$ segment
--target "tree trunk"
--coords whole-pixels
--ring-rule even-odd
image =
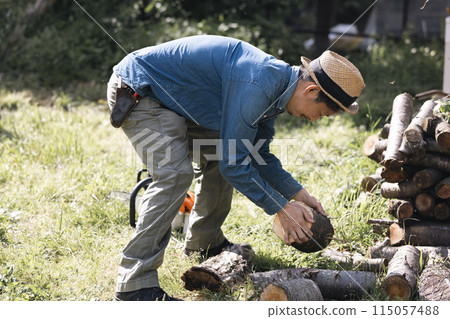
[[[383,153],[386,149],[387,145],[387,140],[380,140],[380,138],[376,135],[370,135],[366,140],[363,146],[363,154],[369,158],[379,163],[382,161],[383,157]]]
[[[382,286],[389,296],[391,300],[397,299],[404,300],[410,300],[416,287],[417,279],[419,273],[420,253],[414,246],[401,246],[389,263],[387,273]]]
[[[413,157],[407,159],[407,163],[414,166],[423,167],[434,168],[445,172],[450,173],[450,158],[442,154],[437,154],[427,153],[420,156]]]
[[[261,293],[260,298],[261,301],[323,301],[322,295],[316,283],[311,280],[303,278],[294,279],[294,280],[279,282],[272,283],[266,286]]]
[[[443,199],[447,199],[450,198],[450,176],[440,181],[435,187],[436,194],[439,198]]]
[[[423,104],[418,113],[411,122],[408,126],[404,132],[402,145],[400,147],[400,151],[406,154],[413,154],[422,147],[423,147],[424,143],[423,139],[424,137],[424,133],[422,128],[422,124],[426,118],[433,114],[433,109],[436,104],[433,100],[428,100]]]
[[[410,180],[400,183],[383,183],[381,186],[381,195],[385,198],[410,198],[415,197],[419,192],[419,188]]]
[[[320,269],[297,268],[293,269],[275,270],[261,273],[254,273],[249,275],[251,281],[255,289],[260,289],[265,287],[270,283],[288,281],[300,278],[305,278],[310,279],[316,283],[325,299],[344,300],[351,298],[359,298],[366,294],[371,292],[376,283],[377,278],[375,274],[371,272],[357,271],[343,271]]]
[[[416,172],[416,173],[413,178],[413,181],[417,187],[421,189],[425,189],[431,187],[435,185],[444,178],[446,174],[443,172],[439,170],[431,168],[427,168]]]
[[[418,212],[421,216],[432,218],[434,217],[434,211],[436,202],[435,200],[435,196],[432,191],[427,191],[429,192],[423,192],[418,194],[415,199],[415,206]]]
[[[254,256],[254,252],[248,244],[236,244],[226,248],[218,255],[210,258],[197,266],[193,266],[184,273],[181,278],[184,283],[187,290],[199,290],[206,288],[212,291],[217,291],[224,285],[228,286],[241,283],[252,268]]]
[[[450,265],[447,259],[442,260],[442,256],[432,253],[429,258],[426,266],[419,278],[418,287],[418,295],[421,300],[432,301],[450,301]]]
[[[291,246],[303,252],[307,252],[308,253],[317,251],[322,250],[330,243],[334,235],[334,230],[329,219],[326,217],[316,212],[307,205],[303,204],[305,208],[307,208],[310,214],[314,219],[314,223],[307,226],[312,230],[313,236],[308,241],[300,244],[293,242]],[[280,239],[284,241],[285,232],[277,216],[276,215],[273,224],[273,229],[275,233]]]
[[[400,221],[404,220],[406,218],[411,218],[414,213],[414,206],[412,202],[408,200],[402,200],[392,199],[394,200],[389,200],[388,206],[388,210],[389,214],[393,216],[399,220]]]
[[[438,116],[433,116],[425,119],[422,126],[424,131],[426,131],[430,136],[434,136],[435,139],[440,146],[446,149],[450,149],[450,124],[445,121],[442,117]]]
[[[411,121],[413,100],[411,95],[407,93],[404,93],[397,96],[394,100],[392,110],[392,115],[390,125],[390,129],[387,148],[381,165],[393,170],[398,169],[403,165],[403,155],[399,151],[402,141],[402,137],[403,133]]]
[[[436,205],[434,209],[434,218],[437,220],[449,220],[450,218],[450,207],[448,199],[446,202],[443,202]]]
[[[411,219],[404,223],[404,228],[397,224],[392,224],[389,229],[390,245],[401,245],[408,244],[418,246],[446,246],[450,245],[450,224],[445,224],[440,222],[428,221],[419,221]]]

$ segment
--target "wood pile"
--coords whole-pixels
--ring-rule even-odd
[[[391,299],[410,300],[419,281],[418,293],[419,299],[430,300],[450,300],[450,266],[447,246],[450,246],[450,124],[446,121],[445,116],[437,110],[435,101],[429,100],[422,104],[417,114],[413,117],[413,99],[411,95],[404,93],[397,96],[393,101],[391,121],[384,126],[380,137],[376,135],[369,136],[364,143],[363,154],[381,165],[375,173],[362,179],[361,188],[363,192],[372,192],[379,191],[382,197],[389,199],[387,211],[395,220],[368,220],[378,234],[384,229],[387,237],[385,242],[370,248],[370,258],[386,258],[389,262],[386,276],[382,286]],[[419,269],[419,259],[429,260],[425,271],[420,276]],[[448,282],[441,280],[444,273]]]

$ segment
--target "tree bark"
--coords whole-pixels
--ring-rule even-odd
[[[385,198],[410,198],[415,197],[419,192],[419,188],[410,180],[400,183],[383,183],[381,186],[381,195]]]
[[[390,245],[401,245],[408,244],[418,246],[445,246],[450,245],[450,224],[440,223],[442,222],[426,221],[420,221],[412,219],[405,221],[403,227],[397,224],[392,224],[389,229]]]
[[[223,285],[229,286],[243,282],[247,274],[251,271],[254,257],[254,252],[248,244],[236,244],[226,248],[218,255],[210,258],[197,266],[193,266],[184,273],[181,278],[184,283],[187,290],[199,290],[206,288],[212,291],[219,291]]]
[[[419,273],[420,252],[413,246],[401,246],[389,263],[387,273],[382,285],[391,300],[397,299],[404,300],[409,300],[413,294],[417,281],[417,277]]]
[[[421,189],[425,189],[431,187],[435,185],[444,178],[446,174],[443,172],[439,170],[431,168],[427,168],[416,172],[416,173],[413,178],[413,181],[416,186]]]
[[[401,246],[386,246],[380,247],[374,246],[369,248],[369,254],[370,258],[384,258],[391,261],[392,258]],[[423,260],[427,260],[429,254],[433,252],[445,257],[449,256],[450,251],[450,247],[444,246],[414,246],[421,252]]]
[[[449,176],[439,182],[435,187],[436,194],[439,198],[443,199],[447,199],[450,198],[450,176]]]
[[[447,155],[450,155],[450,149],[444,148],[439,145],[434,139],[429,137],[425,137],[424,140],[425,141],[424,150],[425,151],[429,153],[439,153]]]
[[[417,171],[417,168],[405,165],[403,165],[403,166],[397,169],[391,169],[384,167],[382,171],[381,176],[385,181],[385,182],[392,183],[400,183],[405,181],[409,178],[413,176]]]
[[[435,194],[431,191],[427,191],[429,192],[423,192],[418,194],[415,199],[415,206],[418,212],[421,216],[432,218],[434,217],[434,211],[436,203],[435,198]]]
[[[421,148],[424,144],[423,137],[424,139],[424,133],[422,128],[422,124],[426,118],[433,114],[433,109],[436,104],[433,100],[428,100],[423,104],[418,113],[411,122],[408,126],[404,132],[403,137],[402,143],[400,147],[400,151],[406,154],[413,154]]]
[[[365,177],[361,180],[361,184],[360,184],[362,192],[373,192],[380,187],[382,179],[381,175],[379,174],[377,169],[376,173]]]
[[[407,93],[404,93],[397,96],[393,101],[392,114],[390,125],[390,129],[387,148],[381,165],[393,170],[398,169],[403,165],[403,155],[399,151],[402,141],[402,137],[403,133],[411,121],[413,99],[411,95]]]
[[[261,301],[323,301],[322,295],[316,283],[311,280],[303,278],[300,278],[289,281],[278,282],[272,283],[266,286],[261,293],[260,298]]]
[[[316,283],[325,299],[344,300],[351,298],[359,298],[371,292],[373,287],[375,287],[377,277],[374,273],[361,271],[343,271],[320,269],[297,268],[293,269],[276,270],[259,273],[254,273],[249,275],[251,281],[255,289],[260,289],[265,287],[270,283],[277,282],[290,281],[299,278],[305,278],[310,279]]]
[[[412,202],[408,200],[402,200],[392,199],[394,200],[389,200],[388,206],[388,210],[389,214],[393,216],[399,220],[400,221],[404,220],[405,218],[409,218],[413,216],[414,212],[414,206]]]
[[[305,208],[307,208],[310,214],[314,219],[314,224],[308,225],[312,231],[313,235],[308,241],[300,244],[296,243],[292,243],[291,246],[303,252],[307,252],[308,253],[318,251],[324,249],[331,241],[334,234],[334,230],[329,219],[323,215],[319,214],[307,205],[303,204]],[[276,215],[273,224],[273,229],[276,235],[283,241],[285,232],[277,216]]]
[[[450,265],[447,258],[442,261],[442,257],[435,253],[431,253],[426,266],[419,278],[418,287],[418,295],[421,300],[432,301],[450,301]],[[443,258],[449,257],[447,255]]]
[[[379,163],[382,161],[383,157],[383,153],[386,149],[387,145],[387,140],[380,140],[380,138],[376,135],[370,135],[366,140],[363,146],[363,154],[369,158]]]
[[[380,135],[382,139],[387,139],[389,135],[390,127],[390,123],[386,123],[383,127],[381,131]]]
[[[423,167],[434,168],[445,172],[450,173],[450,158],[442,154],[437,154],[427,153],[420,156],[413,157],[407,159],[407,163],[414,166]]]

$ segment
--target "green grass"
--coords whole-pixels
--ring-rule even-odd
[[[43,105],[37,105],[30,93],[1,91],[0,99],[0,300],[112,300],[114,296],[117,268],[121,250],[132,236],[132,230],[128,225],[128,206],[122,202],[110,199],[109,195],[112,190],[130,191],[134,186],[137,167],[133,161],[130,145],[122,132],[111,127],[104,102],[94,103],[73,99],[68,95],[57,93]],[[331,217],[337,237],[345,241],[330,244],[334,248],[351,250],[367,254],[367,248],[379,238],[365,222],[368,218],[385,217],[385,200],[372,194],[364,204],[356,205],[360,187],[354,187],[335,194],[338,189],[348,185],[356,185],[360,177],[375,171],[377,165],[360,154],[361,145],[371,130],[353,127],[348,116],[324,119],[312,125],[284,114],[277,123],[277,139],[288,139],[286,168],[315,196],[320,200]],[[256,252],[255,271],[292,267],[315,267],[339,269],[318,253],[303,254],[283,244],[272,232],[272,218],[240,194],[235,193],[231,212],[223,227],[226,236],[233,242],[248,242]],[[182,259],[183,235],[174,233],[160,271],[160,283],[170,294],[189,300],[256,300],[257,296],[248,284],[234,291],[212,293],[208,291],[190,292],[182,288],[181,274],[196,262]],[[375,291],[372,298],[383,299],[382,293]],[[273,151],[281,156],[281,147],[274,147]]]

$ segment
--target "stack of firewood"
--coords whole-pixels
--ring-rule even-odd
[[[382,165],[375,173],[362,179],[361,187],[364,192],[372,192],[379,188],[382,197],[389,199],[387,210],[396,220],[368,220],[379,229],[387,225],[387,239],[384,244],[370,248],[370,258],[386,258],[390,260],[386,277],[382,286],[390,296],[409,300],[419,276],[418,264],[420,253],[427,262],[426,267],[419,280],[419,297],[428,300],[450,300],[450,285],[439,279],[443,272],[449,277],[448,260],[448,250],[446,246],[450,246],[450,126],[434,101],[430,100],[422,104],[416,116],[412,119],[413,97],[405,92],[397,96],[393,102],[391,122],[383,127],[380,137],[373,135],[366,140],[362,150],[365,155]]]

